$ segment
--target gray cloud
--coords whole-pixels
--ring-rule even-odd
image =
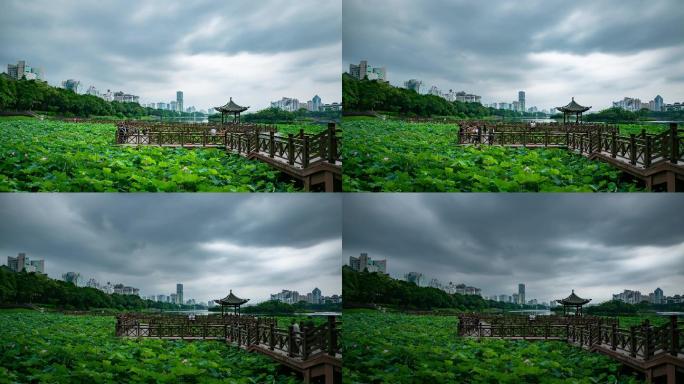
[[[637,289],[647,294],[659,286],[669,294],[684,293],[684,217],[679,213],[684,209],[684,200],[675,195],[621,195],[617,196],[570,194],[505,195],[477,194],[360,194],[344,196],[343,227],[343,246],[345,258],[366,251],[372,258],[388,258],[389,273],[397,278],[412,270],[445,281],[461,282],[481,287],[486,295],[514,293],[519,282],[527,283],[527,297],[546,301],[566,295],[573,289],[597,301],[609,299],[611,294],[627,289]]]
[[[185,297],[204,301],[224,295],[230,289],[255,301],[267,299],[269,294],[285,289],[294,289],[304,293],[318,287],[327,295],[340,293],[341,223],[341,197],[333,195],[316,196],[291,194],[257,195],[233,194],[156,195],[132,194],[7,194],[0,197],[0,251],[4,258],[25,251],[30,258],[45,259],[48,276],[59,279],[66,271],[77,271],[87,278],[93,277],[102,282],[119,282],[140,288],[142,294],[148,295],[174,292],[177,281],[185,284]]]
[[[184,90],[186,106],[193,105],[205,109],[222,103],[231,95],[240,103],[259,109],[268,106],[268,102],[286,96],[307,100],[319,93],[325,102],[340,101],[339,65],[341,54],[341,5],[339,1],[319,2],[308,0],[285,4],[279,1],[246,1],[215,2],[206,0],[184,1],[101,1],[89,4],[64,0],[50,1],[45,0],[31,2],[7,1],[0,16],[0,62],[4,65],[24,58],[31,65],[43,68],[50,83],[54,85],[68,78],[79,79],[85,88],[92,84],[101,90],[121,90],[140,95],[143,102],[169,101],[175,99],[175,90]]]
[[[480,2],[444,0],[415,1],[403,0],[380,0],[371,7],[361,0],[350,0],[343,3],[343,66],[366,59],[372,64],[387,67],[388,77],[393,84],[398,85],[411,78],[422,79],[426,88],[436,85],[443,90],[465,90],[482,95],[484,103],[517,100],[517,90],[527,90],[527,104],[545,108],[566,104],[572,95],[586,105],[593,105],[595,110],[610,106],[610,102],[629,96],[647,101],[659,94],[668,102],[682,101],[684,82],[680,80],[684,72],[684,28],[681,22],[684,10],[676,0],[645,3],[626,4],[617,0],[594,2],[586,0],[571,2],[530,0],[513,2],[507,1]]]

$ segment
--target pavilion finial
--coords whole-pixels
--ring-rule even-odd
[[[572,289],[572,293],[574,294],[574,289]]]
[[[572,97],[572,101],[574,101],[574,97]]]
[[[232,289],[230,289],[230,294],[232,294]],[[573,292],[574,292],[574,291],[573,290]]]

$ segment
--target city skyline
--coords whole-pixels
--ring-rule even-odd
[[[684,217],[672,213],[684,210],[684,203],[677,196],[655,195],[628,196],[624,195],[482,195],[402,194],[398,195],[364,195],[344,196],[343,229],[343,255],[348,256],[365,252],[374,259],[387,259],[390,275],[396,278],[415,271],[445,282],[451,281],[478,286],[486,297],[517,292],[517,284],[524,283],[526,297],[546,302],[567,297],[573,289],[579,296],[592,299],[592,304],[610,300],[615,293],[629,288],[647,293],[659,287],[668,295],[683,294],[684,284]],[[644,228],[643,217],[659,217]]]
[[[6,195],[0,209],[0,213],[5,219],[0,225],[0,248],[4,266],[6,257],[22,252],[32,259],[42,259],[50,266],[45,270],[51,278],[61,280],[63,274],[73,271],[103,283],[108,281],[138,288],[142,296],[176,293],[178,283],[183,284],[183,296],[202,302],[222,298],[232,289],[236,295],[251,299],[250,304],[268,300],[271,294],[285,288],[303,291],[315,286],[330,295],[341,294],[341,277],[338,269],[341,257],[341,200],[333,195],[269,195],[219,194],[168,195],[160,196],[114,194],[104,195],[76,194]],[[316,221],[306,220],[311,216],[320,218]]]
[[[49,84],[57,86],[67,79],[79,79],[84,89],[91,85],[100,90],[118,90],[137,95],[146,103],[168,100],[178,89],[185,92],[185,105],[194,105],[199,110],[224,105],[231,96],[238,104],[251,106],[250,112],[269,107],[271,101],[288,94],[309,95],[319,94],[323,99],[338,101],[341,94],[340,74],[341,70],[341,4],[333,2],[321,4],[310,0],[288,4],[286,9],[270,1],[256,3],[241,0],[223,4],[206,1],[145,3],[105,1],[91,4],[47,1],[30,2],[8,1],[0,18],[2,25],[0,61],[4,65],[22,60],[42,69]],[[132,10],[121,14],[120,9]],[[169,34],[168,24],[174,26]]]
[[[637,7],[630,7],[619,1],[562,3],[562,7],[536,0],[512,3],[503,1],[480,3],[461,1],[414,2],[401,0],[384,7],[381,1],[373,8],[358,0],[348,0],[343,4],[343,69],[364,59],[374,66],[386,67],[389,82],[398,87],[410,79],[421,80],[425,88],[435,85],[442,89],[466,90],[482,96],[484,104],[514,100],[518,90],[526,90],[527,96],[526,105],[546,109],[566,105],[572,96],[583,105],[592,106],[593,112],[612,106],[612,101],[626,97],[634,97],[649,101],[659,94],[669,103],[684,101],[684,42],[679,22],[684,16],[684,9],[674,1],[664,1]]]

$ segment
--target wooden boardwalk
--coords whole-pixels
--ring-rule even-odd
[[[533,148],[563,148],[587,157],[591,160],[603,161],[624,172],[644,182],[647,190],[684,191],[684,129],[678,129],[676,123],[671,124],[668,131],[658,134],[649,134],[644,131],[638,135],[620,135],[614,126],[570,125],[566,126],[554,124],[533,126],[526,124],[487,125],[476,122],[461,122],[458,145],[483,145]]]
[[[276,319],[234,315],[219,316],[221,315],[196,316],[194,320],[182,315],[170,315],[159,316],[135,314],[117,315],[116,335],[121,337],[138,338],[156,338],[168,340],[201,341],[210,340],[221,341],[250,352],[260,353],[285,366],[301,374],[306,384],[315,378],[322,378],[326,384],[333,384],[341,382],[342,357],[339,336],[339,321],[333,316],[329,316],[326,323],[318,326],[304,325],[298,330],[292,325],[285,327],[279,327]]]
[[[619,329],[617,320],[593,317],[527,316],[504,316],[473,314],[459,315],[458,335],[463,337],[534,341],[562,341],[590,351],[604,354],[637,371],[642,372],[649,383],[661,380],[672,384],[684,379],[684,322],[678,321],[676,316],[670,316],[670,322],[662,326],[653,326],[647,320],[642,325]]]
[[[163,124],[132,122],[122,122],[117,124],[117,132],[115,140],[118,145],[131,146],[149,146],[193,148],[216,148],[265,163],[288,176],[301,181],[305,191],[319,189],[328,192],[341,191],[341,138],[335,124],[330,123],[325,131],[315,135],[305,134],[302,130],[298,135],[289,134],[285,136],[280,135],[273,126],[238,124],[219,125]]]

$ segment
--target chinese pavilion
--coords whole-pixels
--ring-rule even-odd
[[[223,125],[225,122],[225,114],[233,114],[233,119],[232,123],[240,123],[240,113],[245,111],[250,107],[244,107],[240,106],[233,102],[232,97],[231,97],[228,103],[223,106],[217,107],[214,108],[221,113],[221,121]]]
[[[555,301],[563,306],[563,314],[565,315],[572,314],[574,309],[574,315],[578,316],[582,316],[582,306],[590,302],[592,299],[585,299],[581,298],[575,294],[573,288],[571,295],[564,299],[557,300]]]
[[[563,113],[563,119],[564,124],[571,121],[569,117],[574,114],[576,118],[575,123],[578,123],[582,121],[582,113],[588,111],[592,106],[586,107],[580,105],[574,101],[574,97],[573,96],[571,102],[565,106],[561,107],[557,107],[555,108]]]
[[[221,306],[221,311],[222,317],[224,314],[224,307],[232,307],[234,315],[238,315],[240,310],[240,306],[244,304],[250,300],[248,299],[242,299],[234,295],[230,289],[230,293],[222,299],[215,300],[213,301]]]

